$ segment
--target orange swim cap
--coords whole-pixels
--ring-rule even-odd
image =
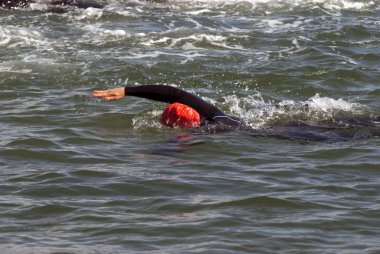
[[[192,128],[199,127],[200,125],[200,116],[198,112],[192,108],[186,105],[179,103],[173,103],[168,106],[164,111],[161,116],[161,123],[162,123],[170,127]]]

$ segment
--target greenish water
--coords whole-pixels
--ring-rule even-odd
[[[165,3],[106,0],[104,9],[70,9],[64,14],[46,13],[46,1],[41,1],[24,10],[0,10],[0,247],[1,253],[285,253],[380,253],[380,220],[380,175],[379,124],[360,124],[379,115],[380,79],[380,2],[339,0],[321,1],[254,0],[244,1],[170,1]],[[165,104],[130,97],[118,102],[104,102],[90,97],[92,89],[142,84],[168,84],[190,91],[215,104],[229,114],[239,116],[247,122],[244,128],[231,131],[185,131],[161,126],[158,118]],[[306,122],[315,127],[305,128],[287,123]]]

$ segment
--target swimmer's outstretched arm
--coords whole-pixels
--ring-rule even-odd
[[[168,103],[172,103],[176,102],[184,104],[194,109],[204,118],[211,118],[217,116],[224,116],[225,114],[219,109],[215,106],[207,102],[193,94],[187,92],[178,88],[170,86],[162,85],[141,85],[143,86],[122,87],[105,90],[97,90],[92,93],[93,97],[102,98],[107,101],[118,100],[122,99],[126,96],[132,96],[164,102]]]
[[[96,97],[97,98],[102,98],[106,101],[119,100],[124,98],[125,96],[125,88],[123,87],[118,87],[120,88],[116,88],[104,90],[97,90],[93,91],[92,96]]]

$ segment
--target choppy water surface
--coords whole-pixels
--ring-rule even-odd
[[[27,9],[0,10],[0,175],[0,253],[360,253],[380,253],[380,221],[380,145],[378,124],[362,125],[359,121],[379,115],[380,81],[380,2],[340,0],[318,1],[307,0],[189,1],[148,2],[138,1],[103,1],[105,9],[68,9],[64,14],[48,13],[46,1],[40,0]],[[108,103],[89,97],[93,89],[140,84],[169,84],[188,90],[217,105],[230,114],[239,116],[247,122],[246,128],[233,131],[211,132],[173,130],[160,126],[158,117],[165,104],[134,98]],[[283,127],[290,122],[321,123],[339,128],[302,129],[292,126]],[[256,135],[247,129],[276,130],[278,135]],[[309,133],[326,137],[323,141],[308,141]],[[344,120],[357,118],[358,124]]]

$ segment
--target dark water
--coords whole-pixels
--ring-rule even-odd
[[[379,114],[380,81],[380,2],[340,0],[320,1],[302,0],[194,1],[144,2],[143,1],[103,1],[105,9],[69,9],[63,14],[47,13],[46,1],[40,1],[27,9],[0,10],[0,222],[0,253],[339,253],[380,253],[380,173],[379,126],[375,123],[370,126],[361,123]],[[233,131],[209,132],[187,132],[165,128],[158,121],[163,104],[135,98],[106,103],[90,97],[92,90],[126,85],[169,84],[188,90],[217,105],[229,114],[243,118],[249,128],[264,131],[269,135],[256,135],[245,128]],[[326,137],[321,141],[310,141],[310,135]],[[309,123],[306,128],[293,123]]]

